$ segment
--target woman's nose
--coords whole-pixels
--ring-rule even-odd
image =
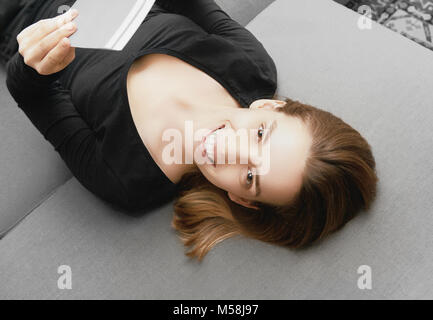
[[[216,145],[216,164],[220,165],[225,164],[248,164],[255,158],[254,155],[257,154],[257,145],[252,141],[250,133],[245,129],[238,129],[235,131],[234,129],[225,127],[217,136]]]

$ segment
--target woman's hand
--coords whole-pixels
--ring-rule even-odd
[[[17,38],[19,46],[19,53],[23,56],[25,64],[33,68],[41,75],[49,75],[61,71],[71,63],[75,57],[75,48],[71,47],[68,37],[72,35],[77,29],[73,20],[79,14],[77,10],[73,9],[61,15],[50,19],[45,19],[41,20],[21,31]]]

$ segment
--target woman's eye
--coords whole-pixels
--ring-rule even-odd
[[[253,178],[254,177],[252,172],[249,168],[247,174],[246,178],[246,182],[249,187],[252,184]]]
[[[264,126],[263,124],[259,127],[258,132],[258,137],[260,141],[263,137],[264,131]]]

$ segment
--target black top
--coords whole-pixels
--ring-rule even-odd
[[[134,124],[127,97],[126,80],[128,71],[135,59],[150,53],[162,53],[177,57],[203,71],[221,84],[245,108],[257,99],[273,97],[276,91],[277,72],[273,61],[262,45],[250,32],[233,20],[212,0],[189,0],[185,1],[158,1],[127,46],[122,52],[76,48],[76,58],[64,71],[48,76],[42,76],[25,64],[22,58],[17,52],[8,64],[7,86],[20,107],[43,135],[59,153],[76,178],[89,190],[103,199],[130,211],[148,209],[172,199],[178,187],[169,180],[154,161],[142,141]],[[40,14],[36,15],[36,20],[56,16],[58,5],[65,0],[52,0],[45,6]]]

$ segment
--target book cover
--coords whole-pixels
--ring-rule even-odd
[[[77,0],[72,8],[76,8],[79,12],[79,16],[75,19],[78,29],[70,38],[72,46],[76,47],[115,50],[122,50],[137,30],[148,14],[156,0]]]

